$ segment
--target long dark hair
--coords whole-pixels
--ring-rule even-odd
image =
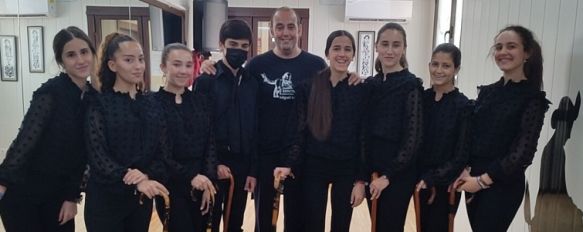
[[[407,40],[406,33],[404,29],[400,24],[396,23],[387,23],[380,28],[377,34],[376,44],[378,44],[380,41],[381,34],[385,32],[387,30],[395,30],[401,33],[401,34],[403,38],[403,45],[405,49],[407,46]],[[375,61],[375,70],[379,73],[383,73],[381,61],[377,58]],[[400,60],[400,64],[403,68],[407,68],[408,64],[405,53],[404,55],[403,53]]]
[[[330,81],[331,71],[329,67],[319,72],[312,80],[309,98],[307,108],[307,124],[313,137],[321,141],[326,139],[330,133],[333,115],[331,101],[331,92]],[[355,41],[353,36],[349,32],[342,30],[338,30],[331,33],[327,38],[325,52],[327,57],[333,41],[336,37],[345,36],[351,40],[353,51],[355,51]]]
[[[86,42],[93,55],[96,55],[96,50],[86,33],[77,27],[73,26],[69,26],[69,27],[62,29],[54,36],[53,43],[53,48],[55,59],[58,65],[63,65],[63,60],[62,58],[64,47],[67,43],[76,38],[82,40]]]
[[[116,73],[111,70],[108,65],[108,61],[114,58],[114,53],[119,49],[119,45],[124,42],[129,41],[137,41],[128,35],[123,34],[115,32],[106,36],[100,47],[99,54],[99,62],[98,73],[99,79],[102,85],[101,88],[101,92],[112,91],[115,81],[116,77]]]
[[[543,60],[540,43],[534,38],[534,34],[528,29],[522,26],[518,25],[510,25],[501,30],[496,36],[495,39],[503,32],[508,31],[512,31],[518,34],[521,38],[524,50],[529,56],[523,66],[523,71],[526,77],[532,84],[535,88],[539,89],[543,89]]]

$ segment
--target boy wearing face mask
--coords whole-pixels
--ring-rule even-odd
[[[234,176],[234,189],[231,206],[230,217],[228,224],[228,231],[241,231],[248,192],[253,192],[256,184],[256,162],[257,158],[256,147],[256,96],[258,85],[255,79],[251,77],[246,69],[241,66],[247,60],[247,55],[251,45],[252,35],[249,27],[243,20],[227,20],[220,29],[220,49],[224,57],[214,65],[217,71],[215,75],[203,74],[197,80],[194,91],[207,95],[214,103],[214,113],[216,146],[219,163],[217,167],[217,173],[219,181],[218,191],[213,211],[213,231],[219,231],[219,225],[223,211],[223,203],[226,207],[229,187],[229,177]]]

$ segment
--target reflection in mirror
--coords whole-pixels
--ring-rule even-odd
[[[566,154],[564,146],[571,137],[572,128],[579,115],[581,103],[581,96],[578,92],[574,105],[568,95],[562,98],[557,109],[552,113],[551,122],[551,126],[554,130],[553,134],[543,151],[542,156],[540,172],[540,180],[534,213],[534,217],[531,220],[530,194],[527,186],[525,196],[525,213],[527,223],[531,226],[532,231],[555,231],[568,232],[583,231],[583,213],[574,203],[572,197],[568,194],[566,182],[565,169],[565,162],[568,155],[580,155],[578,154]]]

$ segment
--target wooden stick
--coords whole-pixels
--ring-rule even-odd
[[[232,205],[232,201],[234,190],[234,178],[232,174],[229,177],[230,184],[229,189],[227,202],[224,213],[224,227],[223,225],[224,230],[222,231],[227,232],[228,232],[228,228],[230,217],[231,209]]]
[[[212,232],[213,220],[213,213],[215,200],[213,194],[209,192],[212,197],[211,198],[211,202],[209,206],[207,219],[205,223],[205,232]],[[197,190],[193,188],[191,191],[191,197],[194,202],[198,202],[196,195],[198,190]],[[201,200],[201,202],[203,198],[204,200],[204,196],[205,192],[203,190],[203,195]],[[208,191],[210,190],[205,190]]]
[[[208,213],[209,214],[205,227],[205,232],[212,232],[212,224],[213,216],[212,212],[214,207],[212,207],[211,208]],[[210,205],[212,206],[212,204]]]
[[[417,232],[421,232],[421,217],[420,212],[421,214],[420,206],[419,191],[414,191],[414,204],[415,208],[416,224],[416,230]]]
[[[163,228],[163,232],[168,232],[168,225],[170,210],[170,200],[169,195],[161,191],[160,192],[158,195],[162,197],[164,201],[164,213],[162,222]],[[146,195],[142,193],[139,196],[139,204],[142,205],[143,203],[144,198]]]
[[[159,195],[163,198],[164,202],[164,218],[162,222],[163,226],[163,232],[168,232],[168,223],[170,215],[170,199],[168,195],[161,191]]]

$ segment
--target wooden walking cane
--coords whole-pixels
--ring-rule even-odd
[[[212,222],[213,216],[212,212],[214,207],[212,206],[215,204],[211,204],[211,210],[210,208],[209,214],[205,227],[205,232],[212,232]]]
[[[210,197],[210,203],[207,210],[208,210],[208,217],[205,224],[205,232],[212,232],[213,220],[213,214],[215,199],[214,194],[210,192],[210,190],[206,189],[208,190],[203,191],[203,195],[202,197],[204,200],[204,193],[205,195],[206,191],[209,191]],[[198,202],[196,195],[196,189],[192,189],[190,194],[191,194],[192,201],[197,202]]]
[[[453,232],[454,230],[454,220],[456,212],[456,206],[455,208],[456,202],[456,191],[452,189],[449,193],[449,197],[448,201],[449,205],[448,226],[448,232]]]
[[[164,202],[164,218],[162,222],[163,226],[163,232],[168,232],[168,223],[170,216],[170,199],[168,195],[163,192],[160,192],[160,196],[163,198]]]
[[[223,230],[224,232],[228,232],[228,228],[230,217],[231,209],[232,205],[232,201],[234,190],[234,178],[232,174],[229,177],[230,184],[229,189],[228,196],[227,201],[228,199],[224,212],[224,223]]]
[[[419,191],[414,190],[414,201],[416,224],[416,230],[417,232],[421,232],[421,217],[420,212],[421,214],[420,205]]]
[[[205,224],[205,232],[212,232],[213,220],[214,201],[213,199],[211,203],[209,206],[208,217]],[[193,195],[193,192],[191,192],[191,195]],[[194,190],[195,189],[191,190],[194,191]]]
[[[422,231],[421,228],[421,212],[420,201],[420,197],[419,195],[421,190],[419,191],[415,190],[414,193],[414,204],[415,208],[416,224],[416,231],[418,232]],[[430,205],[434,202],[436,195],[436,187],[432,187],[428,190],[430,190],[430,195],[427,204]]]
[[[170,199],[168,195],[163,192],[160,192],[159,195],[163,198],[164,202],[164,213],[162,222],[163,228],[163,232],[168,232],[168,223],[170,215]],[[139,197],[139,203],[142,204],[143,204],[143,199],[145,196],[146,195],[142,193]]]
[[[279,212],[280,198],[284,188],[283,181],[280,176],[276,176],[274,179],[274,187],[276,191],[275,194],[273,203],[272,220],[272,231],[274,232],[276,231],[278,218]]]
[[[378,198],[373,200],[372,199],[371,208],[371,232],[376,232],[377,211],[378,205]],[[371,176],[371,178],[373,181],[380,177],[378,176],[377,172],[373,172]]]

